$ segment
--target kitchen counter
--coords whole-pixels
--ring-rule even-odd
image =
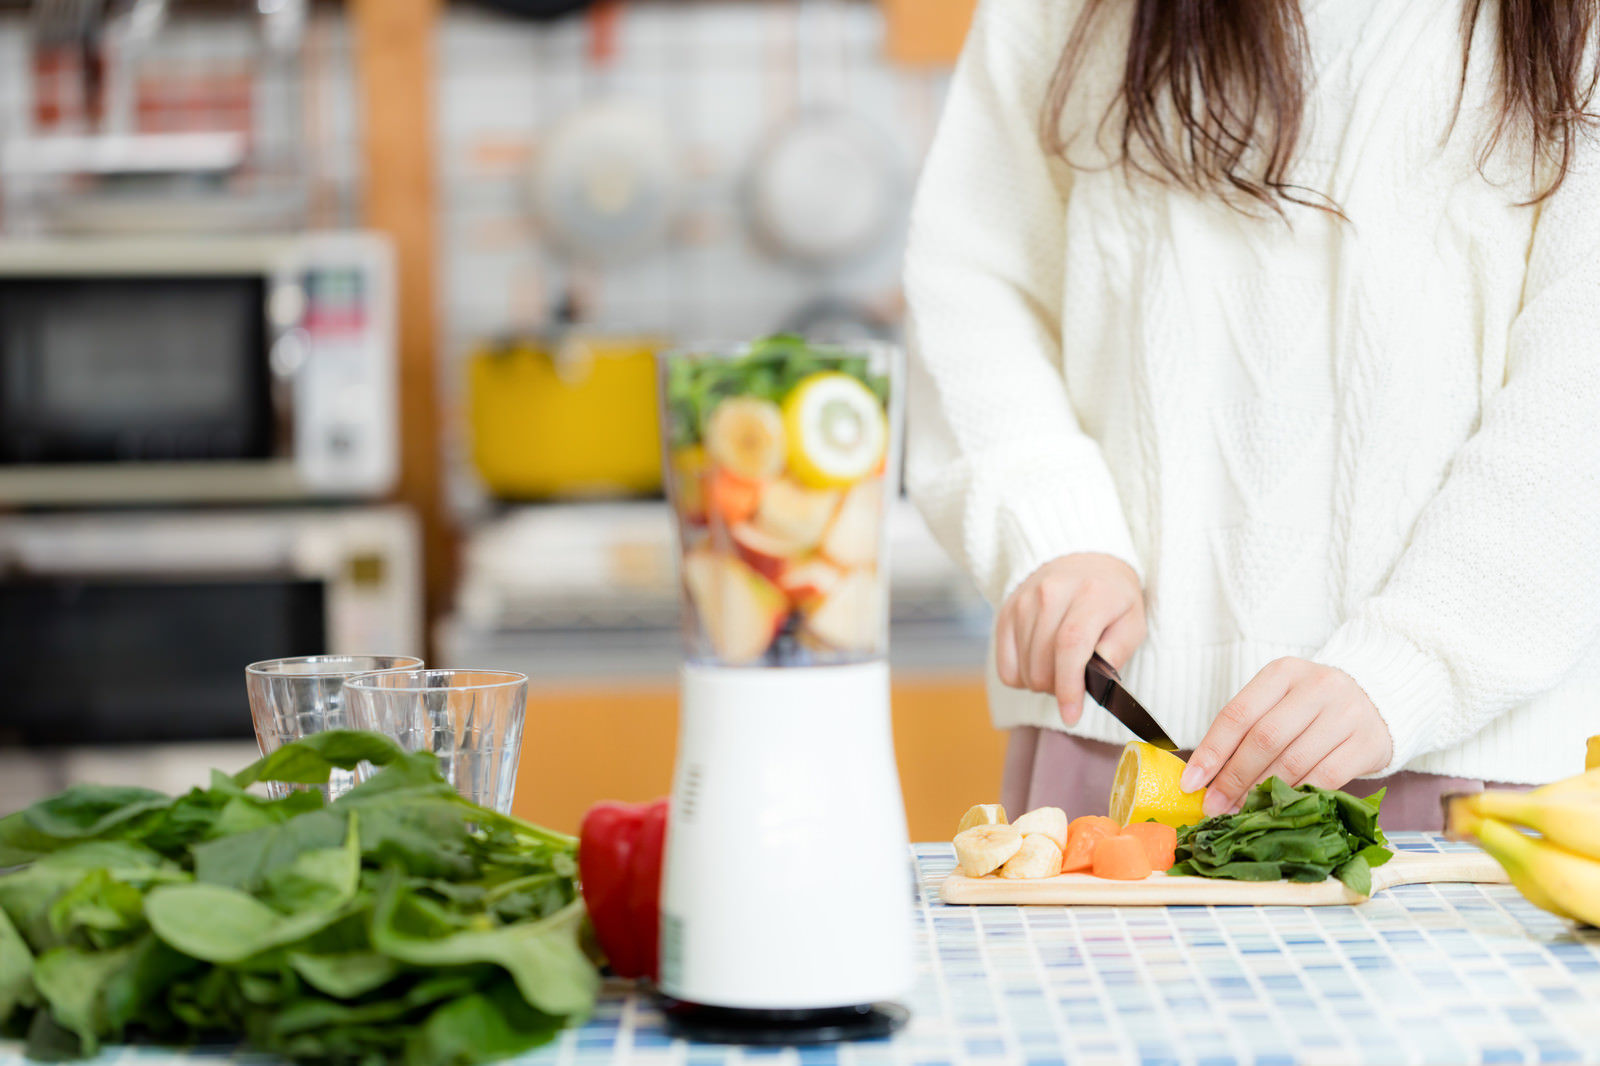
[[[1510,886],[1426,885],[1391,889],[1358,908],[1085,908],[949,907],[937,902],[938,881],[955,865],[949,844],[915,845],[919,887],[921,979],[908,1004],[915,1014],[909,1028],[891,1040],[828,1048],[758,1050],[686,1045],[669,1040],[649,1000],[609,985],[590,1023],[518,1063],[582,1066],[629,1062],[679,1066],[726,1066],[754,1060],[781,1065],[1027,1063],[1296,1066],[1302,1064],[1600,1063],[1600,930],[1579,930],[1529,905]],[[258,1057],[122,1049],[105,1053],[100,1064],[263,1063]],[[1398,848],[1427,851],[1462,847],[1419,834],[1394,834]],[[0,1045],[0,1065],[22,1063],[15,1044]]]

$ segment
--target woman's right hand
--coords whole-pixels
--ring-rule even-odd
[[[1076,553],[1057,558],[1036,570],[1009,596],[999,612],[996,629],[996,653],[999,678],[1007,686],[1055,695],[1064,724],[1073,725],[1081,718],[1085,689],[1085,670],[1092,653],[1097,651],[1115,667],[1121,669],[1146,637],[1145,602],[1138,579],[1132,568],[1114,556],[1092,553]]]

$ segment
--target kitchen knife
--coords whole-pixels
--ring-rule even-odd
[[[1118,672],[1111,664],[1096,652],[1092,656],[1086,668],[1085,677],[1088,694],[1114,717],[1142,740],[1164,750],[1175,751],[1179,748],[1157,723],[1147,710],[1122,686]]]

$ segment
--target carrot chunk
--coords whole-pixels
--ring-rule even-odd
[[[1164,871],[1170,869],[1175,860],[1176,830],[1170,826],[1154,822],[1133,823],[1123,828],[1120,835],[1132,837],[1140,841],[1145,850],[1152,870]]]
[[[1092,860],[1092,874],[1102,878],[1133,881],[1142,880],[1152,874],[1152,868],[1142,842],[1135,836],[1118,835],[1101,839],[1095,842]]]
[[[1094,846],[1098,840],[1118,835],[1121,827],[1112,819],[1101,816],[1082,816],[1073,820],[1068,827],[1067,846],[1064,852],[1062,873],[1089,871],[1092,865]]]

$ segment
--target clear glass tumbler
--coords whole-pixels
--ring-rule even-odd
[[[511,812],[526,705],[528,677],[511,671],[459,669],[401,670],[351,677],[344,687],[355,728],[380,732],[396,740],[407,751],[429,751],[438,756],[442,772],[465,798],[506,815]]]
[[[261,661],[245,667],[251,713],[258,744],[263,755],[310,734],[328,730],[356,728],[348,714],[343,692],[345,680],[354,675],[373,671],[418,669],[423,666],[422,660],[408,656],[321,655]],[[355,786],[355,773],[335,770],[324,793],[330,800]],[[268,783],[269,794],[277,798],[287,794],[292,786],[280,783]]]

